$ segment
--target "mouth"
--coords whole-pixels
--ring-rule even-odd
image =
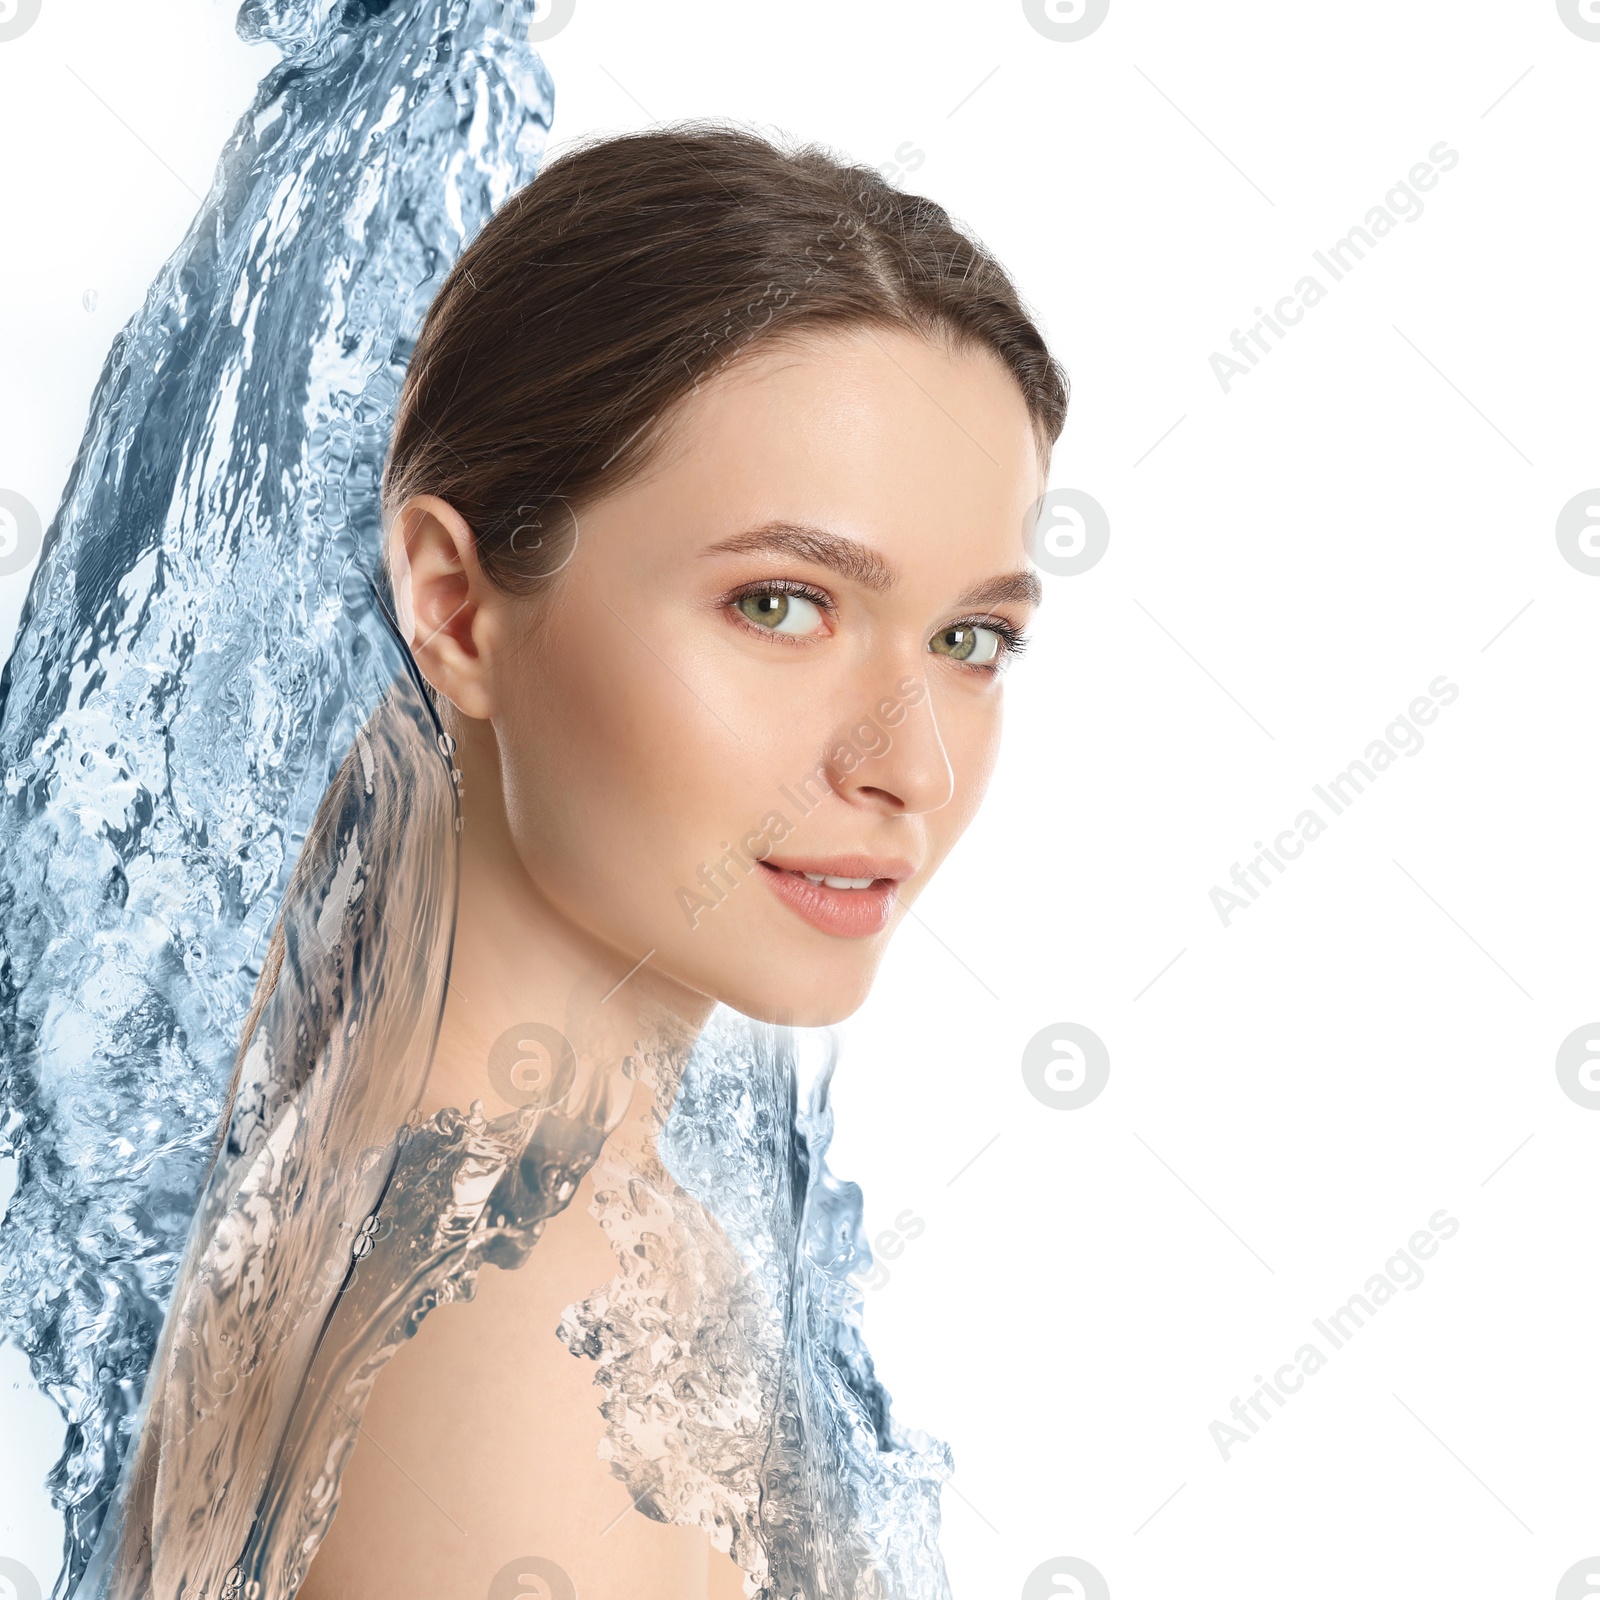
[[[904,860],[854,856],[846,857],[757,861],[764,879],[780,901],[803,920],[824,933],[838,937],[867,938],[883,932],[891,918],[898,883],[910,877],[915,870]]]

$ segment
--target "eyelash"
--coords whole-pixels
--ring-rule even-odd
[[[1030,640],[1022,630],[1001,618],[989,616],[960,619],[947,625],[947,628],[974,627],[983,627],[997,634],[1001,640],[1001,649],[995,661],[987,666],[970,669],[995,674],[1024,653]]]
[[[775,579],[744,585],[727,595],[722,603],[726,606],[736,608],[739,601],[752,595],[775,594],[795,595],[810,601],[831,618],[835,613],[836,608],[831,596],[816,587],[797,580]]]
[[[791,594],[806,599],[831,619],[836,615],[836,604],[826,592],[798,580],[773,579],[742,586],[724,597],[721,605],[740,619],[741,624],[752,632],[789,645],[801,645],[802,640],[769,633],[750,622],[737,611],[739,601],[751,595],[768,594]],[[985,676],[995,676],[1007,665],[1022,655],[1028,646],[1029,638],[1023,631],[1000,617],[984,616],[955,619],[939,631],[967,627],[984,627],[996,633],[1001,641],[1001,650],[993,663],[964,669]]]

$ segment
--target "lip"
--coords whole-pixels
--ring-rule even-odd
[[[779,857],[770,855],[762,859],[766,865],[785,871],[843,877],[885,879],[896,883],[911,877],[916,869],[904,858],[874,857],[858,853],[831,857]]]
[[[763,878],[778,899],[803,920],[820,931],[836,937],[865,938],[882,933],[888,924],[895,901],[896,884],[911,876],[915,868],[902,859],[853,856],[770,859],[759,860]],[[867,889],[835,889],[808,881],[804,873],[875,880]]]

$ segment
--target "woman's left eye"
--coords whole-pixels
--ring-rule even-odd
[[[929,650],[973,666],[992,665],[1000,656],[1007,642],[996,629],[973,624],[960,624],[944,629],[929,640]]]
[[[803,595],[782,591],[756,591],[742,596],[735,602],[742,615],[756,626],[773,633],[790,636],[816,634],[823,619],[819,607]]]

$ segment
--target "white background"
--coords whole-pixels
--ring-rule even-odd
[[[985,811],[901,935],[872,1002],[848,1027],[832,1166],[863,1184],[874,1235],[909,1209],[922,1226],[868,1297],[867,1334],[899,1417],[952,1443],[943,1544],[958,1600],[1021,1596],[1030,1572],[1059,1555],[1093,1563],[1116,1596],[1554,1595],[1564,1572],[1600,1551],[1595,1184],[1600,1115],[1562,1092],[1553,1066],[1560,1041],[1597,1018],[1595,668],[1600,581],[1561,557],[1557,512],[1598,482],[1595,136],[1600,50],[1563,23],[1556,4],[1124,0],[1081,42],[1047,40],[1013,0],[925,3],[586,0],[546,53],[557,88],[555,140],[689,116],[726,115],[827,142],[945,203],[1013,270],[1073,378],[1073,403],[1052,482],[1092,494],[1110,515],[1110,551],[1084,575],[1050,577],[1034,649],[1011,681],[1007,746]],[[233,37],[231,4],[47,0],[37,25],[0,49],[5,248],[0,251],[0,484],[53,513],[107,346],[190,221],[223,140],[272,54]],[[1441,673],[1460,697],[1226,928],[1207,896],[1316,798]],[[0,1551],[54,1577],[60,1529],[40,1486],[61,1426],[8,1351],[0,1384]],[[1110,1050],[1109,1086],[1081,1110],[1050,1109],[1028,1093],[1018,1062],[1028,1040],[1061,1021],[1092,1028]],[[1460,1231],[1339,1351],[1311,1326],[1355,1293],[1442,1207]],[[1461,159],[1341,282],[1314,263],[1443,139]],[[1327,1365],[1226,1462],[1207,1430],[1311,1338]],[[1312,270],[1329,293],[1227,393],[1208,359]],[[8,648],[26,577],[0,578],[0,646]]]

